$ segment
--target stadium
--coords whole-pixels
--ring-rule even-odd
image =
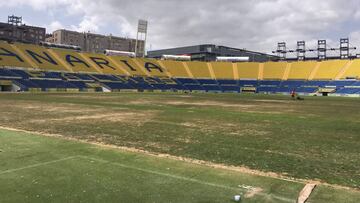
[[[69,91],[73,92],[88,91],[98,91],[109,92],[129,90],[142,91],[176,91],[234,93],[246,92],[263,93],[278,93],[288,94],[293,90],[306,95],[319,95],[360,96],[360,83],[357,79],[360,75],[360,60],[339,60],[292,62],[239,63],[225,62],[182,62],[170,60],[157,60],[142,58],[133,58],[121,56],[108,56],[101,54],[84,53],[19,43],[11,44],[2,41],[0,46],[1,52],[1,91]]]
[[[0,42],[0,202],[250,202],[295,202],[299,203],[360,202],[360,127],[359,123],[360,71],[360,59],[344,57],[326,59],[291,60],[281,59],[263,62],[237,61],[238,57],[222,57],[230,60],[206,61],[195,61],[185,55],[169,56],[160,59],[141,57],[136,53],[113,51],[98,53],[82,51],[77,47],[59,46],[49,43],[38,44],[4,40]]]

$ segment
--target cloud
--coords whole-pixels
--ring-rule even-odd
[[[57,21],[54,21],[49,24],[51,25],[46,26],[47,28],[47,32],[50,33],[56,30],[65,28],[65,27],[61,22]]]
[[[54,1],[44,0],[13,0],[9,1],[0,1],[0,7],[14,7],[29,6],[35,10],[45,10],[50,8],[54,8],[58,7],[62,5],[70,5],[68,4],[72,1],[70,0],[58,0]]]
[[[338,40],[333,33],[340,33],[345,26],[349,33],[356,32],[355,28],[351,27],[352,23],[360,18],[358,0],[349,0],[345,3],[340,0],[317,1],[309,0],[260,0],[250,1],[242,0],[232,1],[210,0],[203,1],[181,0],[172,1],[168,0],[104,0],[100,1],[84,0],[60,0],[56,1],[34,0],[25,1],[13,0],[12,2],[19,2],[23,5],[31,6],[34,10],[39,9],[57,9],[62,8],[65,16],[80,17],[79,23],[74,24],[72,21],[62,22],[60,15],[56,20],[66,26],[79,31],[89,31],[123,36],[136,37],[137,19],[149,19],[148,47],[151,43],[154,49],[205,43],[211,43],[268,52],[276,48],[277,41],[285,41],[294,48],[297,40],[305,40],[309,42],[309,46],[315,47],[317,38],[326,38],[330,43],[334,42],[334,47]]]
[[[79,25],[73,25],[72,24],[71,29],[79,32],[91,32],[95,33],[99,31],[99,27],[101,20],[96,16],[87,16],[81,21]]]

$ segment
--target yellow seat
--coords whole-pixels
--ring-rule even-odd
[[[335,78],[344,67],[348,61],[346,60],[333,60],[329,61],[325,61],[321,62],[320,66],[313,79],[316,80],[331,80],[335,79]]]
[[[183,64],[183,62],[176,61],[170,60],[165,60],[160,62],[163,64],[165,64],[164,65],[171,75],[172,77],[177,78],[186,78],[190,77],[185,68]]]
[[[209,69],[207,65],[207,63],[203,62],[186,62],[187,66],[188,66],[190,71],[194,77],[199,79],[202,78],[211,78],[211,73],[210,75]]]
[[[345,72],[341,79],[344,79],[349,77],[356,78],[360,78],[360,60],[358,59],[356,60],[354,60],[352,64],[350,66]]]
[[[258,79],[259,71],[259,63],[251,62],[245,62],[243,63],[237,63],[236,66],[238,74],[238,77],[236,78],[243,79]]]
[[[20,50],[35,64],[36,68],[39,68],[45,70],[54,70],[65,71],[67,70],[63,65],[62,66],[60,61],[55,58],[46,48],[40,46],[34,45],[29,44],[15,43],[15,46]]]
[[[233,64],[228,62],[215,62],[211,63],[212,68],[214,72],[216,79],[232,79],[233,81],[234,77]]]
[[[6,42],[2,41],[0,41],[0,66],[20,67],[31,67],[31,66],[21,54],[14,49],[11,45]]]
[[[263,79],[275,79],[280,80],[283,78],[287,65],[287,63],[285,62],[266,62],[268,63],[264,63]]]
[[[151,59],[137,58],[137,60],[142,67],[144,67],[145,71],[147,71],[151,76],[162,77],[168,77],[166,68],[161,66],[156,59]]]
[[[98,71],[77,52],[76,51],[59,49],[52,49],[52,50],[63,62],[67,64],[67,66],[71,68],[74,72],[88,72],[99,73],[99,71]]]
[[[317,66],[317,62],[315,61],[309,61],[305,62],[294,62],[291,67],[288,79],[299,80],[307,80],[310,76],[312,72],[315,68]]]
[[[120,68],[127,72],[132,76],[147,76],[147,75],[144,70],[144,69],[136,58],[132,58],[121,56],[108,56],[108,58],[112,59],[115,63],[119,65],[119,69]]]
[[[126,73],[117,65],[110,59],[106,56],[102,54],[84,53],[81,55],[84,56],[85,60],[93,67],[98,70],[102,73],[107,74],[122,75],[126,75]]]

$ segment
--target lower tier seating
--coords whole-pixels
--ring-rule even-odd
[[[35,89],[40,91],[59,90],[69,90],[88,91],[90,88],[98,91],[106,91],[136,90],[140,91],[147,90],[152,91],[156,90],[161,91],[190,91],[213,92],[228,92],[239,93],[243,92],[266,93],[272,93],[289,94],[294,90],[299,93],[309,94],[320,93],[324,89],[330,93],[342,94],[346,95],[351,94],[360,94],[360,81],[354,80],[313,80],[309,81],[303,80],[241,80],[221,79],[223,80],[207,79],[179,78],[136,76],[127,76],[103,74],[76,73],[41,71],[20,69],[0,68],[0,81],[5,81],[4,84],[9,84],[9,82],[17,87],[18,91],[28,91]]]

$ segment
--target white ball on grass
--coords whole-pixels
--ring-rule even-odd
[[[235,201],[238,202],[241,200],[241,196],[239,195],[235,195],[234,198]]]

